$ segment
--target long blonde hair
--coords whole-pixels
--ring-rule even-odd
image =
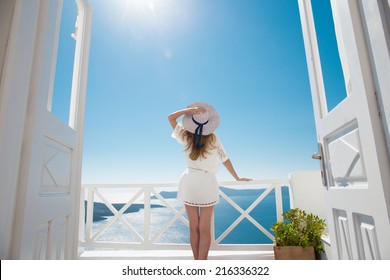
[[[209,153],[210,150],[215,148],[214,144],[216,139],[214,133],[213,133],[209,135],[203,135],[202,137],[202,141],[203,147],[199,149],[198,150],[193,142],[193,140],[194,134],[184,129],[183,134],[183,139],[186,143],[185,148],[186,151],[190,151],[189,156],[191,160],[196,160],[200,158],[206,158]]]

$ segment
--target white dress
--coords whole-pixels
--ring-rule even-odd
[[[182,175],[179,184],[178,199],[188,205],[202,207],[208,207],[217,204],[219,200],[219,192],[217,180],[215,175],[217,172],[219,163],[224,162],[229,159],[228,158],[221,142],[216,135],[214,144],[215,148],[209,151],[206,158],[200,158],[195,161],[189,158],[189,151],[184,150],[187,166],[187,168]],[[184,140],[181,136],[184,129],[180,122],[173,131],[172,136],[174,138],[181,144],[185,146]]]

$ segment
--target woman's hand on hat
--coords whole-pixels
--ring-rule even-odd
[[[201,107],[191,107],[193,108],[189,108],[190,112],[190,113],[195,114],[203,113],[207,110],[205,108]]]
[[[195,114],[203,113],[206,112],[206,109],[202,107],[190,107],[174,112],[168,115],[168,119],[173,129],[175,129],[175,128],[177,124],[177,118],[178,118],[183,115],[189,113],[194,115]]]

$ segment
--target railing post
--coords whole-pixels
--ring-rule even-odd
[[[151,213],[150,208],[151,207],[150,204],[151,204],[150,199],[151,191],[150,187],[146,187],[148,188],[145,188],[144,197],[144,244],[147,249],[150,245],[150,239],[151,241],[150,234],[150,217]]]
[[[79,218],[78,223],[79,221],[78,240],[77,251],[78,257],[85,251],[85,247],[82,247],[80,246],[81,242],[85,241],[86,239],[86,223],[85,219],[86,215],[85,204],[85,190],[86,189],[82,188],[80,190],[80,209]]]
[[[282,198],[281,185],[279,184],[275,184],[275,193],[276,207],[277,221],[283,221],[283,215],[282,217],[283,209],[283,203]]]
[[[216,245],[215,234],[215,215],[213,210],[213,213],[211,223],[211,244],[214,245],[212,244]]]
[[[92,235],[93,216],[94,208],[94,190],[93,188],[89,188],[88,190],[87,207],[87,213],[85,237],[86,241],[89,242],[91,241]]]

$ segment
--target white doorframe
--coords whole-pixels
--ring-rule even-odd
[[[86,99],[88,74],[89,56],[91,34],[92,22],[92,10],[87,0],[76,0],[78,7],[78,15],[76,29],[76,40],[80,40],[76,45],[73,75],[70,111],[69,126],[78,132],[77,135],[77,143],[78,149],[76,158],[77,158],[78,165],[74,167],[73,171],[77,179],[77,188],[76,198],[79,202],[75,211],[75,215],[77,215],[76,223],[73,234],[75,239],[73,251],[75,255],[71,256],[76,259],[81,252],[78,252],[79,244],[80,232],[83,228],[84,224],[84,219],[77,220],[85,215],[80,215],[80,211],[84,212],[84,201],[81,192],[82,161],[84,134],[84,126]]]
[[[7,48],[4,60],[0,86],[0,194],[0,228],[1,232],[0,245],[0,259],[9,259],[12,240],[14,218],[15,214],[18,185],[20,160],[21,156],[27,105],[28,102],[30,78],[33,59],[39,8],[39,1],[17,1],[15,0]]]
[[[383,178],[383,182],[390,182],[390,173],[389,169],[390,153],[390,78],[390,35],[389,28],[390,16],[389,12],[390,6],[389,0],[360,0],[359,2],[364,31],[364,36],[367,46],[368,57],[371,68],[372,77],[375,89],[376,99],[376,104],[372,105],[377,107],[378,114],[380,118],[380,122],[376,122],[376,128],[379,146],[384,140],[387,148],[387,155],[385,152],[378,155],[380,162],[388,163],[379,165]],[[388,218],[390,223],[390,186],[386,186],[384,190]]]
[[[389,134],[390,130],[390,81],[389,77],[390,69],[390,5],[389,0],[381,0],[377,1],[378,5],[373,5],[371,0],[360,1],[362,14],[365,20],[364,22],[365,34],[370,55],[371,66],[373,70],[378,104],[384,129],[389,155],[390,157],[390,138]],[[385,32],[376,32],[378,27],[382,27]]]

